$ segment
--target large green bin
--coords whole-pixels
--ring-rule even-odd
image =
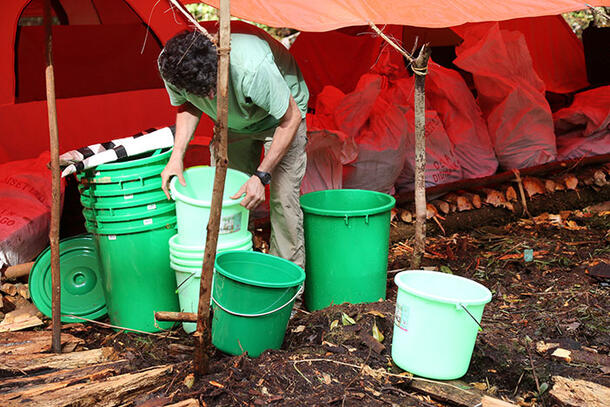
[[[116,231],[124,234],[94,234],[100,258],[102,280],[110,322],[114,325],[147,332],[151,332],[172,328],[173,322],[157,322],[154,317],[155,311],[179,311],[175,274],[170,267],[168,241],[176,232],[175,223],[161,228],[130,233],[128,229]]]
[[[306,257],[305,305],[310,310],[318,310],[334,304],[375,302],[380,299],[385,299],[389,242],[390,212],[396,201],[391,195],[373,191],[350,189],[311,192],[302,196],[300,201],[304,214],[304,222]]]

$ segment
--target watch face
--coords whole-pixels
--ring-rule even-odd
[[[264,185],[266,185],[270,184],[271,180],[271,174],[266,172],[258,171],[255,174],[261,181]]]

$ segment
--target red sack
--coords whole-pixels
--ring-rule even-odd
[[[545,87],[543,81],[537,76],[523,35],[519,32],[500,30],[496,22],[483,36],[478,29],[463,32],[464,42],[456,49],[457,57],[454,61],[455,65],[473,74],[474,81],[478,94],[478,102],[486,119],[489,132],[500,165],[506,169],[530,167],[555,160],[556,149],[551,110],[544,96]]]
[[[610,86],[605,86],[577,94],[571,106],[558,111],[553,115],[557,137],[558,158],[562,160],[610,153]]]
[[[48,237],[50,221],[51,200],[51,174],[47,167],[50,157],[49,152],[44,152],[38,158],[4,163],[0,165],[0,266],[19,264],[33,260],[48,244]],[[62,196],[65,185],[63,178],[61,190]]]
[[[425,183],[426,187],[430,187],[441,184],[457,181],[463,178],[462,169],[456,156],[455,151],[443,126],[443,124],[437,112],[433,111],[426,111],[426,124],[425,128],[426,138],[426,166]],[[415,162],[415,143],[414,110],[409,107],[405,115],[407,120],[408,126],[406,141],[406,158],[404,166],[396,182],[397,193],[401,193],[414,190]]]

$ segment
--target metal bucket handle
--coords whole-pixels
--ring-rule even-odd
[[[227,309],[217,302],[217,301],[214,297],[212,292],[211,298],[214,303],[221,309],[226,312],[233,315],[243,317],[259,317],[271,314],[276,312],[287,306],[289,304],[296,299],[299,294],[301,294],[304,288],[304,284],[301,284],[297,292],[292,298],[282,305],[278,307],[273,310],[262,313],[256,314],[246,314],[238,313],[231,311]]]
[[[473,320],[478,326],[479,327],[479,331],[483,331],[483,327],[481,325],[477,320],[468,310],[462,303],[458,303],[457,302],[456,307],[459,311],[459,307],[463,308],[463,309]]]

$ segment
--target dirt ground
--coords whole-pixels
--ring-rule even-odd
[[[482,283],[493,292],[493,301],[486,306],[469,370],[461,380],[473,389],[526,406],[550,406],[549,393],[553,376],[577,378],[610,386],[610,277],[610,214],[606,212],[593,215],[576,211],[541,216],[498,227],[482,227],[470,232],[429,238],[423,266],[466,277]],[[120,355],[130,360],[132,370],[175,362],[174,373],[154,391],[139,399],[135,405],[152,407],[194,397],[207,406],[296,405],[337,405],[379,406],[386,405],[435,406],[451,405],[434,396],[425,395],[417,385],[427,381],[404,372],[392,362],[391,349],[396,292],[393,279],[398,270],[408,268],[413,242],[408,239],[390,245],[386,301],[356,305],[345,304],[310,313],[299,308],[290,321],[282,350],[265,351],[258,359],[213,353],[209,375],[193,383],[191,362],[193,339],[179,328],[167,333],[172,338],[117,332],[94,325],[71,324],[65,331],[86,340],[87,347],[113,346]],[[573,351],[570,363],[550,355],[557,347]],[[533,250],[533,260],[525,262],[524,251]],[[255,241],[264,242],[264,232]]]

